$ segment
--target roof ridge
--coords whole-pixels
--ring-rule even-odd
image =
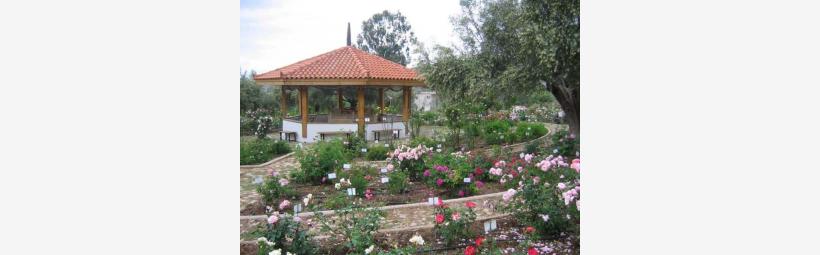
[[[351,46],[346,46],[352,55],[357,65],[360,69],[360,70],[364,71],[365,75],[364,79],[365,78],[370,78],[370,74],[369,70],[365,67],[358,55],[356,51],[357,49]]]

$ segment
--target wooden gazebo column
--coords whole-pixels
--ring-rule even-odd
[[[403,111],[402,115],[404,123],[409,121],[410,113],[410,102],[411,90],[412,88],[408,86],[404,86],[406,87],[403,87]]]
[[[287,105],[287,92],[285,85],[281,86],[281,95],[280,106],[282,114],[282,117],[283,119],[287,117],[288,112]]]
[[[299,88],[300,96],[300,112],[302,120],[301,119],[302,130],[301,134],[303,138],[307,138],[308,111],[308,88],[306,87],[301,87]]]
[[[384,110],[384,88],[380,88],[382,87],[378,88],[378,95],[379,109],[379,113],[377,117],[378,118],[378,122],[380,122],[382,121],[382,117]]]
[[[359,136],[363,137],[367,137],[365,135],[365,99],[364,88],[362,87],[358,87],[357,90],[357,110],[358,130]]]
[[[342,113],[344,109],[343,98],[343,92],[342,88],[338,88],[337,90],[338,106],[340,113]]]

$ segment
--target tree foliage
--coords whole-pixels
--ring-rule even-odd
[[[572,132],[578,135],[580,111],[580,41],[579,35],[580,21],[578,0],[461,0],[462,13],[451,19],[462,42],[461,47],[454,48],[436,47],[436,59],[421,63],[421,69],[430,85],[445,98],[508,102],[516,98],[530,96],[539,91],[551,93],[566,114]]]
[[[411,57],[410,55],[411,51],[410,46],[418,42],[407,19],[398,10],[395,14],[386,10],[382,12],[374,14],[371,18],[362,23],[362,32],[357,37],[357,47],[367,52],[373,53],[387,59],[405,66],[410,63]]]

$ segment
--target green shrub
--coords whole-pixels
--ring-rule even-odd
[[[306,228],[302,228],[298,222],[294,221],[289,214],[278,215],[278,220],[273,224],[266,224],[260,229],[256,230],[256,235],[266,238],[258,241],[259,247],[259,254],[268,254],[271,250],[281,249],[281,254],[285,254],[289,253],[301,255],[306,254],[316,254],[318,251],[318,247],[308,232]]]
[[[436,220],[434,231],[449,245],[457,242],[463,239],[471,239],[474,237],[474,233],[472,233],[471,226],[476,219],[476,215],[472,208],[458,209],[454,209],[449,207],[437,206],[435,212],[434,217]],[[438,218],[443,218],[443,221],[439,223]],[[459,215],[457,219],[453,216]]]
[[[310,148],[297,151],[297,156],[302,168],[293,175],[295,181],[306,183],[307,182],[317,184],[321,183],[324,177],[329,173],[341,168],[344,163],[348,161],[348,157],[344,153],[344,147],[340,140],[322,141],[315,144]]]
[[[367,149],[366,158],[367,160],[376,161],[385,160],[387,157],[387,153],[390,151],[391,147],[386,147],[382,144],[377,144]]]
[[[511,213],[517,220],[525,225],[535,227],[542,236],[550,238],[558,237],[563,233],[579,233],[580,212],[575,201],[580,198],[580,190],[579,173],[575,170],[568,167],[554,167],[547,171],[542,171],[531,165],[522,177],[523,186],[519,188],[504,210]],[[572,192],[575,188],[578,195],[568,202],[564,196],[568,192]],[[535,176],[539,178],[538,182],[533,181]],[[558,186],[563,184],[563,189]]]
[[[539,123],[523,122],[519,122],[516,126],[515,134],[518,141],[529,141],[543,136],[547,133],[547,129],[543,125]]]
[[[274,141],[270,139],[265,138],[261,139],[250,139],[240,140],[240,164],[243,165],[256,164],[263,163],[270,160],[274,157],[278,155],[289,153],[291,150],[288,144],[283,141]]]
[[[257,192],[262,196],[263,200],[266,205],[272,204],[274,200],[281,197],[285,197],[290,196],[295,194],[291,188],[287,185],[283,186],[280,184],[280,180],[279,176],[269,176],[265,178],[265,182],[257,186]]]
[[[552,135],[548,153],[550,154],[561,155],[567,157],[575,157],[577,152],[581,149],[579,149],[580,144],[578,139],[577,139],[570,133],[566,130],[559,130]]]
[[[357,158],[362,156],[361,148],[367,148],[367,143],[365,139],[361,137],[356,133],[349,135],[349,138],[343,139],[344,149],[349,158]]]
[[[347,206],[347,207],[335,210],[332,220],[320,213],[316,213],[316,217],[321,224],[321,230],[327,233],[331,233],[340,235],[348,252],[336,252],[342,254],[364,254],[365,249],[375,244],[375,233],[379,230],[384,214],[384,212],[375,208],[369,208],[354,204]]]
[[[400,171],[394,171],[388,174],[389,181],[387,183],[387,187],[388,191],[392,194],[400,194],[408,191],[409,186],[408,181],[408,177],[404,172]]]
[[[494,120],[488,122],[484,124],[483,133],[483,137],[486,143],[492,145],[501,144],[510,140],[508,139],[512,139],[511,133],[509,131],[511,125],[508,121],[504,120]]]
[[[428,137],[421,136],[417,137],[416,137],[411,140],[409,146],[411,147],[415,147],[419,145],[423,145],[431,148],[435,148],[438,143],[434,140]]]

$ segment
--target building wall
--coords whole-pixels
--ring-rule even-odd
[[[359,129],[357,123],[345,124],[340,124],[336,123],[332,124],[314,123],[308,123],[307,130],[308,135],[307,138],[303,138],[301,133],[301,122],[290,121],[288,120],[283,120],[283,131],[296,132],[297,134],[297,141],[300,142],[312,143],[320,140],[319,132],[348,131],[355,132]],[[391,123],[374,123],[365,125],[366,135],[366,140],[371,141],[375,139],[373,132],[374,130],[399,129],[399,134],[400,138],[404,138],[407,136],[405,127],[403,122],[395,122]]]

